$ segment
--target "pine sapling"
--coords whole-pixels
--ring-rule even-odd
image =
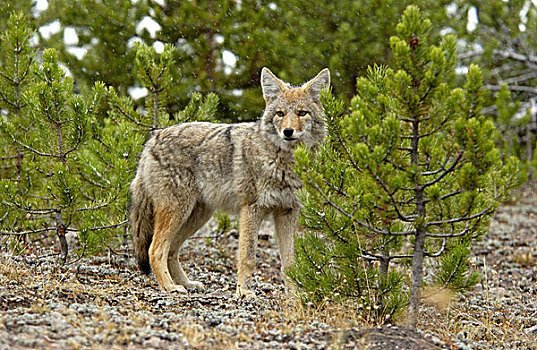
[[[502,160],[494,142],[496,131],[492,121],[480,114],[483,101],[482,77],[478,66],[470,65],[464,87],[454,88],[454,69],[458,59],[455,53],[456,40],[453,35],[445,35],[438,46],[429,43],[430,20],[424,18],[417,7],[409,5],[397,27],[398,36],[392,37],[390,43],[394,56],[394,68],[374,66],[369,68],[367,76],[357,79],[357,95],[351,100],[350,113],[345,114],[342,107],[329,96],[325,97],[325,110],[331,127],[326,145],[318,150],[314,156],[305,149],[297,151],[297,165],[305,186],[302,196],[304,206],[302,224],[307,230],[304,236],[297,239],[297,264],[291,275],[302,289],[304,300],[319,302],[326,299],[353,298],[369,303],[370,308],[376,308],[381,319],[389,319],[408,302],[407,324],[416,327],[426,259],[431,258],[431,283],[462,292],[477,282],[478,276],[469,267],[470,246],[485,233],[487,225],[500,202],[518,182],[518,162],[513,158]],[[405,270],[408,263],[411,267],[410,274]],[[400,292],[408,291],[408,298]]]

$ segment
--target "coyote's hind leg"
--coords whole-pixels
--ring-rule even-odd
[[[195,204],[195,200],[191,200],[187,199],[180,205],[168,202],[160,205],[156,205],[154,211],[154,233],[152,242],[149,249],[149,256],[151,267],[159,285],[168,292],[173,291],[185,292],[185,288],[174,283],[168,267],[168,258],[172,244],[176,239],[176,235],[180,228],[187,222]]]
[[[181,245],[208,221],[212,214],[212,210],[208,209],[203,203],[197,203],[187,221],[181,226],[176,234],[174,239],[171,244],[168,259],[168,267],[172,278],[175,283],[190,289],[196,289],[200,292],[204,288],[201,282],[190,280],[184,271],[178,259],[179,252]]]

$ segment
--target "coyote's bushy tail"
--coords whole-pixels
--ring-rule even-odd
[[[153,207],[152,202],[146,191],[138,179],[136,178],[131,185],[130,190],[131,197],[130,202],[130,223],[132,231],[132,238],[133,238],[135,254],[138,265],[141,271],[146,274],[150,273],[151,269],[148,252],[153,236]]]

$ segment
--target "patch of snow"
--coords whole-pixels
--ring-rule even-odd
[[[479,24],[477,8],[474,6],[472,6],[468,11],[468,15],[467,30],[470,32],[474,31],[476,29],[478,22]]]
[[[128,48],[132,48],[134,46],[135,42],[139,42],[143,43],[143,40],[139,37],[136,36],[131,38],[127,41],[127,46]]]
[[[87,49],[83,47],[81,47],[71,46],[67,48],[67,52],[77,57],[78,60],[82,60],[86,53],[87,53]]]
[[[223,50],[222,53],[222,58],[224,65],[224,72],[227,74],[231,74],[232,70],[235,66],[238,60],[237,56],[230,51],[228,50]]]
[[[149,32],[151,37],[154,38],[155,37],[157,32],[161,30],[161,26],[152,18],[148,16],[146,16],[137,24],[136,28],[136,32],[137,34],[141,34],[144,29],[145,29]]]
[[[444,36],[448,34],[453,34],[455,33],[454,29],[450,27],[447,27],[440,30],[441,37],[442,36]]]
[[[521,9],[520,14],[521,23],[519,23],[519,29],[522,33],[523,32],[526,30],[526,24],[528,20],[528,16],[527,16],[530,9],[531,3],[530,1],[526,1],[524,4],[523,8]]]
[[[42,12],[46,10],[47,10],[49,5],[47,0],[37,0],[35,3],[34,7],[32,9],[32,15],[33,13],[34,17],[38,17],[40,14]]]
[[[155,41],[152,45],[156,53],[161,54],[164,50],[164,46],[165,46],[163,42],[159,41]]]
[[[468,66],[458,66],[460,67],[456,67],[455,72],[459,75],[464,75],[468,74],[469,68]]]
[[[137,100],[146,96],[147,96],[148,92],[146,88],[145,87],[141,87],[135,86],[136,87],[132,87],[128,88],[128,93],[131,97],[133,100]]]
[[[451,16],[455,15],[458,9],[458,7],[456,3],[450,3],[446,7],[445,6],[447,15]]]
[[[224,41],[224,37],[221,35],[217,34],[213,36],[214,40],[219,44],[222,44]]]
[[[243,94],[243,90],[239,89],[233,89],[231,92],[232,95],[238,97],[242,96]]]
[[[183,38],[179,38],[177,41],[176,47],[187,54],[193,54],[194,52],[194,50],[187,40]]]
[[[36,34],[34,34],[30,40],[30,45],[31,47],[35,47],[39,45],[39,36]]]
[[[40,33],[43,37],[44,39],[48,39],[53,35],[59,32],[61,28],[60,20],[56,20],[48,24],[42,26],[38,29]]]
[[[66,45],[77,45],[79,40],[76,31],[73,27],[66,27],[64,30],[63,40]]]
[[[70,77],[74,77],[73,76],[71,72],[68,68],[68,67],[62,64],[60,64],[60,68],[65,72],[66,76]]]

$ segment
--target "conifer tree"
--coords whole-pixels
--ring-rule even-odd
[[[9,155],[2,159],[3,166],[0,198],[2,202],[0,222],[3,234],[21,237],[54,233],[60,240],[63,261],[67,260],[68,248],[65,236],[66,232],[76,232],[85,251],[105,247],[112,248],[122,235],[118,234],[118,227],[124,227],[127,221],[128,186],[133,177],[141,149],[150,131],[180,122],[213,119],[218,105],[218,97],[212,93],[204,97],[195,93],[185,109],[172,115],[165,109],[173,79],[169,71],[175,66],[172,47],[166,44],[161,54],[157,54],[153,48],[139,42],[135,47],[135,73],[140,85],[149,91],[144,108],[137,108],[131,98],[118,93],[114,88],[106,89],[103,84],[97,82],[88,95],[73,93],[73,79],[66,75],[53,48],[44,50],[41,65],[34,62],[34,52],[28,44],[33,34],[22,14],[13,14],[7,31],[2,40],[4,70],[1,71],[0,102],[6,113],[0,125],[1,145]],[[97,108],[106,93],[110,107],[108,118],[97,114]]]
[[[55,232],[60,239],[63,262],[67,257],[68,249],[64,234],[69,231],[83,232],[95,229],[89,221],[79,220],[89,211],[97,208],[100,204],[85,200],[83,188],[84,179],[77,176],[82,166],[79,158],[82,147],[87,139],[88,124],[104,91],[103,84],[96,84],[90,97],[86,100],[72,92],[73,84],[72,79],[66,76],[59,64],[57,54],[53,49],[43,51],[42,65],[34,64],[30,68],[33,79],[23,98],[27,113],[10,113],[0,125],[1,135],[22,153],[20,171],[21,175],[14,179],[3,179],[1,185],[2,201],[6,209],[2,224],[4,230],[17,235],[23,235],[42,232]]]
[[[516,155],[524,164],[524,173],[532,177],[537,171],[537,107],[537,91],[535,87],[537,78],[535,38],[537,34],[537,8],[535,2],[523,0],[506,1],[498,0],[478,0],[473,2],[459,1],[453,4],[454,11],[450,27],[455,30],[461,39],[462,52],[461,57],[462,65],[468,65],[468,61],[477,62],[483,69],[485,87],[491,91],[491,97],[485,103],[485,113],[493,116],[499,131],[497,142],[505,156]],[[468,26],[468,22],[477,20],[475,24]],[[474,14],[475,18],[471,18],[470,13]]]
[[[303,300],[320,303],[326,299],[355,298],[378,311],[381,318],[391,316],[403,306],[408,292],[407,324],[416,327],[426,258],[431,258],[431,283],[458,291],[464,291],[478,281],[478,275],[471,271],[468,260],[471,245],[485,233],[487,225],[499,203],[517,182],[517,161],[513,158],[506,159],[504,164],[494,143],[495,128],[491,120],[481,115],[483,99],[482,77],[478,66],[471,65],[463,88],[453,88],[453,76],[457,58],[455,51],[456,41],[453,35],[445,35],[437,47],[429,42],[430,23],[415,6],[409,6],[396,28],[398,35],[391,38],[390,43],[395,63],[393,68],[378,66],[370,67],[366,76],[357,80],[357,95],[351,100],[350,113],[345,114],[343,104],[325,94],[324,104],[330,130],[327,142],[313,157],[305,148],[297,151],[297,165],[306,189],[300,194],[304,204],[302,224],[307,230],[304,236],[296,238],[297,264],[290,274],[303,291]],[[405,271],[409,263],[412,271]]]
[[[108,88],[109,103],[111,108],[110,115],[116,122],[128,122],[131,128],[143,133],[145,139],[150,131],[179,123],[193,121],[207,121],[214,120],[219,101],[218,95],[210,93],[204,97],[199,93],[193,93],[191,98],[186,107],[181,111],[171,114],[166,107],[169,100],[170,90],[173,84],[172,68],[176,65],[173,55],[174,50],[171,45],[165,44],[162,54],[157,54],[154,48],[142,43],[136,43],[135,63],[138,81],[148,91],[148,95],[145,99],[145,109],[141,110],[136,108],[135,102],[130,97],[120,94],[112,87]]]
[[[135,82],[134,64],[135,50],[132,44],[137,39],[148,45],[161,48],[165,42],[174,46],[173,56],[177,64],[171,70],[174,81],[169,93],[168,112],[173,114],[185,107],[193,93],[217,93],[221,101],[219,106],[221,118],[234,121],[257,119],[264,104],[259,84],[259,74],[262,66],[268,66],[287,81],[298,83],[323,67],[329,67],[340,78],[334,81],[334,91],[347,99],[354,94],[356,77],[364,72],[368,64],[375,62],[385,63],[391,58],[386,43],[394,32],[389,24],[395,22],[407,3],[425,4],[437,23],[444,23],[446,0],[356,2],[352,0],[334,2],[297,0],[285,1],[279,0],[171,1],[161,2],[145,0],[136,1],[122,0],[111,2],[91,0],[56,0],[49,2],[49,8],[40,15],[41,23],[49,23],[57,19],[61,24],[61,30],[45,42],[48,46],[56,48],[62,61],[66,62],[81,89],[87,89],[97,79],[124,95]],[[63,41],[66,28],[76,31],[78,38],[77,47],[85,49],[84,57],[77,57],[71,53],[70,45]],[[150,18],[161,28],[153,35],[141,29],[140,23]],[[235,64],[228,64],[224,57],[236,58]]]
[[[537,128],[535,117],[535,111],[530,107],[521,107],[521,100],[513,100],[511,92],[506,84],[502,84],[494,97],[494,103],[493,107],[495,110],[492,115],[499,131],[496,140],[502,156],[504,159],[514,155],[521,160],[523,181],[527,181],[527,178],[534,179],[537,172],[537,135],[533,129]]]
[[[2,50],[0,53],[1,64],[0,77],[0,105],[4,112],[3,118],[17,118],[25,125],[18,132],[23,132],[30,124],[29,120],[23,120],[27,106],[23,98],[30,80],[30,66],[34,60],[35,52],[30,46],[30,42],[33,32],[30,28],[24,15],[20,12],[14,12],[9,18],[7,22],[8,27],[1,37],[1,46]],[[22,158],[22,153],[19,147],[9,143],[1,142],[2,157],[1,178],[10,178],[20,180],[21,176]]]
[[[51,48],[55,48],[61,61],[67,66],[75,78],[78,90],[87,91],[98,81],[104,82],[106,86],[112,86],[121,94],[127,94],[128,88],[133,86],[136,78],[136,71],[134,66],[135,52],[131,47],[136,40],[146,41],[151,44],[153,40],[147,30],[143,30],[137,33],[136,26],[148,13],[147,1],[118,0],[113,2],[90,0],[56,0],[48,2],[48,8],[40,14],[40,22],[45,24],[59,21],[61,28],[47,39],[43,39],[42,45]],[[76,34],[76,42],[65,43],[64,39],[67,27]],[[78,48],[81,54],[75,55],[72,48]]]

